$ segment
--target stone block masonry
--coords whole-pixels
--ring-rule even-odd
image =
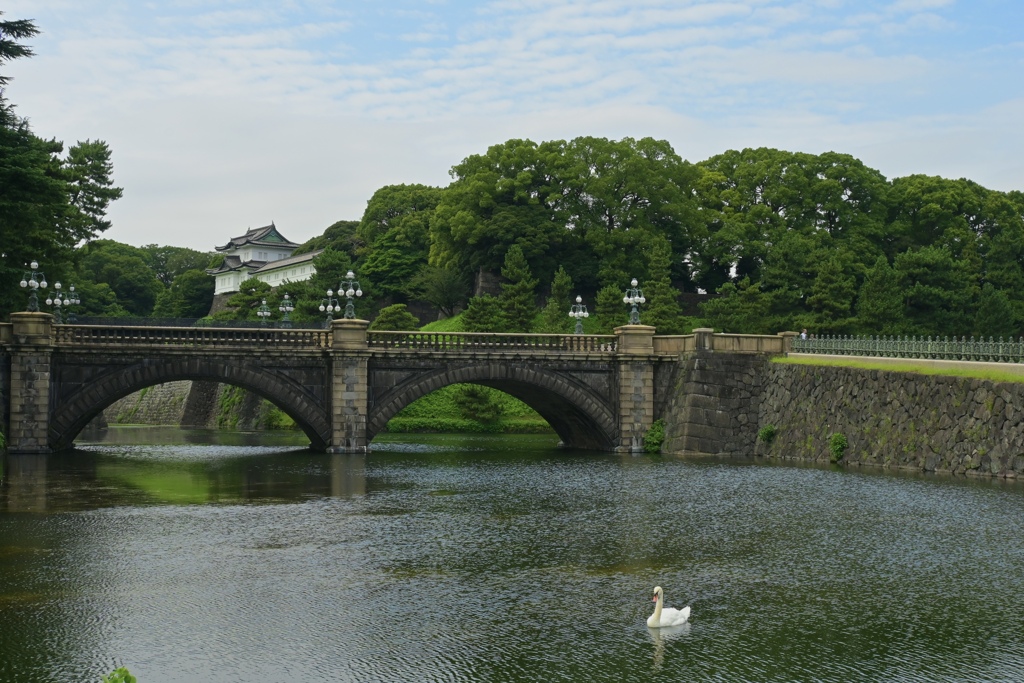
[[[664,409],[665,434],[662,452],[689,455],[737,456],[751,454],[757,433],[758,407],[760,403],[767,356],[760,354],[724,353],[709,351],[698,351],[688,354],[675,378],[675,384]]]
[[[758,412],[759,425],[774,425],[777,434],[770,445],[754,441],[753,453],[769,457],[828,462],[832,456],[828,443],[833,433],[843,434],[849,442],[841,460],[843,464],[985,476],[1014,477],[1024,474],[1024,384],[991,382],[987,380],[852,368],[767,363],[764,367],[764,392]]]

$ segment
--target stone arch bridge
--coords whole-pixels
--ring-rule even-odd
[[[175,380],[211,380],[243,387],[271,401],[294,419],[310,439],[311,448],[333,452],[363,452],[392,416],[416,399],[451,383],[471,383],[497,388],[522,400],[544,417],[568,447],[613,451],[640,451],[647,428],[661,415],[686,352],[712,347],[711,330],[685,336],[655,336],[652,326],[630,325],[617,328],[614,335],[557,335],[400,332],[368,332],[366,320],[336,320],[327,330],[186,328],[55,325],[47,313],[15,313],[8,324],[0,324],[0,409],[9,450],[14,453],[46,453],[68,448],[89,421],[115,400],[149,386]],[[761,337],[755,344],[760,352],[781,352],[782,337]]]

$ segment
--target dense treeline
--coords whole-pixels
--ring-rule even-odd
[[[685,162],[666,141],[583,137],[567,141],[508,140],[453,166],[449,186],[393,185],[375,191],[360,220],[340,220],[301,247],[298,253],[322,249],[314,279],[274,289],[249,279],[218,318],[252,319],[265,298],[275,316],[285,291],[296,303],[294,320],[323,320],[319,305],[351,267],[366,293],[357,303],[357,315],[392,328],[417,324],[402,305],[422,301],[447,317],[464,310],[458,321],[463,330],[570,332],[569,306],[578,294],[590,308],[587,332],[607,332],[627,319],[621,296],[634,276],[647,297],[641,320],[665,333],[681,333],[699,323],[730,332],[766,333],[805,328],[817,333],[1019,336],[1024,329],[1024,193],[991,191],[971,181],[917,175],[890,180],[851,156],[832,152],[818,155],[763,148],[727,152],[698,163]],[[109,224],[103,217],[108,203],[121,195],[111,182],[110,150],[101,142],[80,143],[61,158],[62,145],[35,137],[4,101],[0,114],[0,227],[3,231],[0,313],[23,306],[16,284],[31,257],[46,262],[50,280],[74,278],[82,296],[82,314],[194,317],[206,314],[212,299],[211,254],[175,247],[134,247],[96,238]],[[30,22],[0,22],[0,62],[31,53],[17,42],[36,33]],[[711,294],[697,319],[681,316],[680,292]]]

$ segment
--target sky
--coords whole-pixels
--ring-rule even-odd
[[[890,178],[919,173],[954,178],[966,177],[994,190],[1024,190],[1024,3],[1019,0],[458,0],[166,0],[6,0],[3,19],[32,19],[42,33],[29,41],[36,56],[6,64],[7,96],[38,136],[66,142],[102,139],[113,149],[114,181],[125,193],[107,213],[114,225],[102,236],[135,245],[164,244],[209,251],[250,229],[274,222],[286,238],[303,243],[340,219],[358,220],[375,190],[396,183],[449,184],[452,165],[509,139],[554,140],[587,136],[667,139],[681,157],[695,163],[730,149],[765,147],[812,153],[834,151],[853,155]]]

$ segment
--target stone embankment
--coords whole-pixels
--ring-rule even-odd
[[[831,434],[844,434],[848,444],[841,462],[906,469],[987,476],[1015,477],[1024,473],[1024,384],[991,382],[987,380],[839,367],[809,366],[767,363],[758,422],[776,427],[776,436],[770,446],[758,441],[756,453],[772,457],[829,460]]]
[[[273,407],[257,395],[232,386],[213,382],[176,381],[152,386],[134,393],[115,402],[105,409],[101,420],[97,421],[96,426],[122,424],[165,425],[199,428],[228,428],[248,431],[268,428]]]
[[[1024,475],[1024,384],[891,371],[771,363],[766,357],[725,354],[694,354],[677,380],[676,394],[666,410],[664,453],[750,456],[821,462],[835,461],[833,434],[842,434],[847,444],[837,458],[842,464],[1008,478]],[[767,442],[757,434],[772,430],[775,436]]]

